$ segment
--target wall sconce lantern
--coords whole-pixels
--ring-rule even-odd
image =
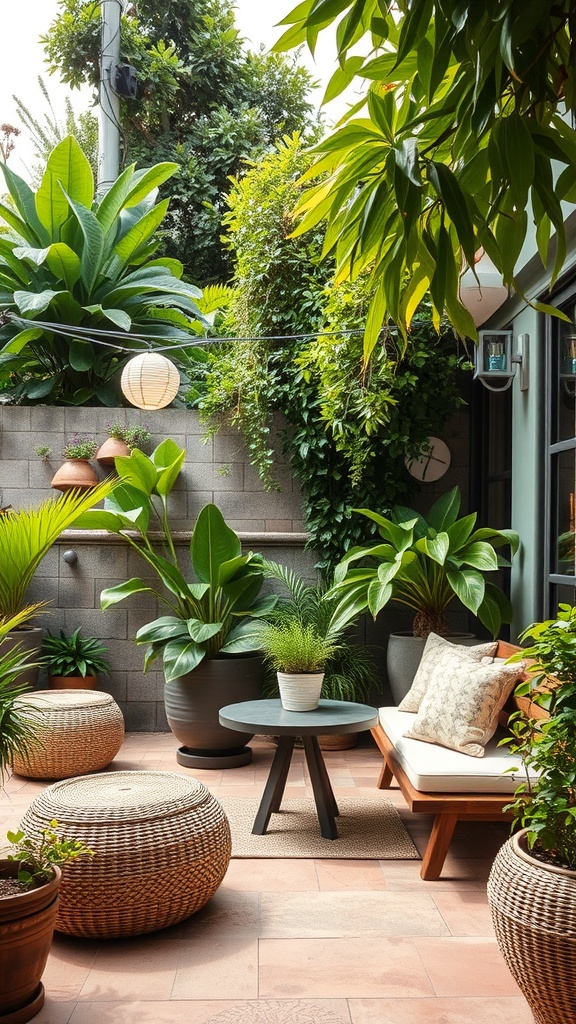
[[[146,352],[129,360],[122,371],[121,380],[121,390],[128,401],[138,408],[146,410],[157,410],[168,406],[177,395],[180,385],[180,375],[175,365],[163,355],[153,352]]]
[[[528,362],[529,340],[528,334],[518,335],[518,352],[512,352],[513,338],[513,331],[487,331],[479,331],[479,341],[475,353],[475,370],[474,377],[479,379],[487,389],[495,392],[509,390],[516,373],[517,366],[520,365],[520,391],[528,390]]]

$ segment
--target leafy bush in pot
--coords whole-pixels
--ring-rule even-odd
[[[49,675],[67,677],[72,676],[92,676],[109,671],[109,663],[104,657],[108,650],[97,639],[80,636],[80,626],[69,636],[61,629],[58,636],[48,633],[43,639],[40,663],[48,669]]]

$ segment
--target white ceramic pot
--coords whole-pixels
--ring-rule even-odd
[[[303,712],[315,709],[318,705],[325,672],[313,673],[286,673],[278,672],[277,675],[281,702],[284,709],[290,711]]]

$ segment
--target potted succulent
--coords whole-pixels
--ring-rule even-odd
[[[49,686],[55,688],[79,688],[90,689],[96,687],[98,673],[107,673],[110,665],[104,656],[108,651],[98,639],[82,636],[79,626],[72,634],[68,635],[61,628],[58,636],[48,632],[44,637],[41,650],[40,664],[47,668]]]
[[[56,472],[51,482],[51,487],[64,492],[71,489],[84,490],[96,486],[98,482],[98,478],[90,461],[95,455],[99,445],[94,438],[76,434],[64,444],[62,451],[65,461]]]
[[[415,614],[411,634],[393,634],[390,638],[387,662],[389,680],[393,696],[398,704],[409,689],[421,657],[426,639],[430,632],[447,635],[446,610],[456,601],[472,612],[493,636],[497,636],[502,623],[511,622],[512,612],[510,603],[503,591],[485,576],[511,563],[499,553],[501,548],[509,548],[512,555],[518,550],[519,538],[515,531],[476,527],[476,512],[458,519],[462,499],[456,487],[435,501],[426,518],[410,508],[396,506],[388,518],[367,509],[354,510],[376,523],[382,541],[349,550],[336,568],[333,594],[342,596],[347,595],[352,608],[358,613],[369,611],[374,618],[390,601],[408,608]]]
[[[116,466],[123,479],[103,509],[95,509],[80,518],[75,526],[91,529],[106,529],[125,538],[161,585],[159,590],[146,579],[133,578],[101,592],[101,604],[104,610],[133,595],[149,592],[157,596],[167,613],[136,631],[136,642],[148,646],[144,662],[145,672],[157,657],[162,657],[165,682],[164,696],[168,724],[181,744],[177,761],[188,766],[218,768],[248,763],[252,753],[245,745],[250,736],[221,727],[217,718],[220,708],[228,704],[261,696],[262,666],[253,620],[271,611],[276,602],[276,596],[260,597],[264,576],[259,557],[250,552],[242,555],[240,539],[226,523],[218,507],[207,504],[199,514],[192,533],[189,551],[194,580],[189,582],[180,567],[169,521],[169,497],[184,463],[185,451],[168,438],[149,456],[135,449],[130,456],[116,459]],[[160,539],[158,546],[151,531],[158,532]]]
[[[58,892],[62,876],[61,865],[84,855],[92,855],[92,851],[79,840],[58,838],[57,821],[52,821],[41,833],[39,839],[28,838],[21,830],[7,833],[8,842],[12,844],[13,852],[0,860],[0,947],[2,951],[2,970],[0,974],[0,1020],[26,1022],[38,1013],[44,1002],[44,988],[41,981],[51,945],[58,909]]]
[[[67,492],[57,499],[50,498],[35,508],[8,511],[0,517],[0,621],[19,613],[25,605],[28,590],[40,563],[63,531],[71,527],[79,515],[88,509],[93,502],[99,502],[112,492],[117,481],[109,479],[87,493]],[[37,665],[42,639],[42,629],[31,624],[30,619],[42,604],[37,604],[16,630],[12,630],[3,642],[2,651],[17,644],[27,649],[30,662],[36,663],[22,675],[21,681],[32,687],[36,684],[38,673]]]
[[[98,449],[95,456],[98,463],[104,466],[114,465],[116,458],[130,455],[131,450],[138,449],[143,451],[150,440],[151,435],[147,427],[143,425],[126,426],[115,422],[107,423],[108,438]]]
[[[507,807],[515,812],[513,828],[519,829],[497,854],[488,883],[488,896],[499,946],[509,967],[540,1024],[572,1024],[576,1019],[573,978],[576,967],[576,800],[576,607],[560,604],[557,619],[531,625],[520,638],[532,642],[517,657],[534,659],[529,665],[530,679],[517,687],[516,695],[527,698],[524,710],[517,713],[512,724],[511,748],[527,766],[539,772],[538,781],[530,785],[529,779],[517,789],[515,802]],[[543,708],[548,717],[540,717]]]

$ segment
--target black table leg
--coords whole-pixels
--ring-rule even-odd
[[[280,736],[277,748],[252,830],[252,834],[261,835],[265,834],[272,812],[279,810],[286,783],[295,741],[294,736]]]
[[[322,755],[316,736],[307,736],[302,738],[314,795],[321,833],[324,838],[331,839],[338,839],[338,834],[335,819],[339,812]]]

